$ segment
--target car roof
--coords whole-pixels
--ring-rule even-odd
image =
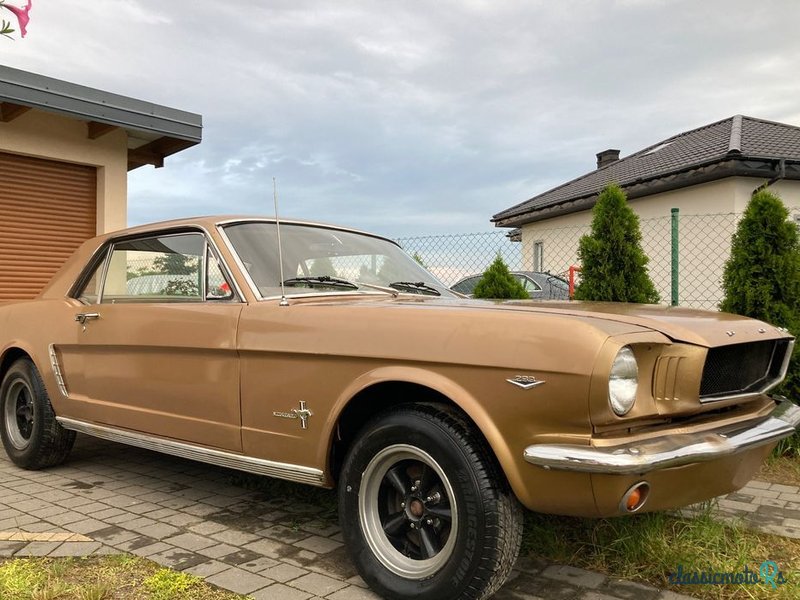
[[[206,229],[212,229],[220,225],[225,225],[237,223],[253,223],[258,222],[275,223],[277,219],[273,216],[245,215],[206,215],[155,222],[126,228],[100,235],[94,238],[103,240],[126,236],[171,229],[179,229],[185,227],[200,227]],[[398,246],[396,241],[378,234],[353,228],[328,223],[292,218],[286,218],[280,217],[280,225],[305,225],[332,229],[366,235],[386,240]]]
[[[83,242],[55,274],[39,295],[42,298],[62,297],[71,288],[79,274],[93,255],[110,241],[146,234],[199,228],[212,233],[218,226],[239,223],[275,223],[275,217],[259,215],[208,215],[162,221],[125,228],[96,236]],[[368,236],[387,241],[399,247],[397,242],[381,235],[342,226],[292,218],[280,218],[281,225],[304,225],[354,233]]]

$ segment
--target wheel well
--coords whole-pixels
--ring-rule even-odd
[[[13,347],[8,349],[7,349],[0,362],[0,382],[4,378],[6,373],[12,364],[17,360],[21,358],[31,358],[28,353],[19,348]]]
[[[402,404],[423,403],[445,405],[462,414],[466,419],[471,420],[451,399],[437,391],[422,385],[406,382],[382,382],[363,390],[352,398],[339,417],[330,453],[330,472],[334,480],[338,479],[339,473],[348,450],[362,426],[374,416],[392,407]],[[482,435],[477,426],[476,431]]]

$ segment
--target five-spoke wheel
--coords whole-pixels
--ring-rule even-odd
[[[453,489],[443,470],[430,455],[418,448],[405,444],[397,444],[384,449],[371,460],[362,478],[362,488],[359,498],[360,523],[370,548],[385,567],[398,575],[412,579],[421,579],[431,576],[445,564],[452,554],[456,537],[450,534],[458,527],[458,510],[453,500]]]
[[[434,405],[401,405],[379,415],[365,425],[348,451],[339,480],[339,510],[344,539],[361,577],[384,598],[414,598],[419,600],[479,599],[490,595],[503,583],[515,560],[521,537],[521,509],[485,441],[464,415],[455,409]]]
[[[17,379],[7,388],[4,406],[5,425],[10,443],[18,450],[24,450],[29,444],[33,432],[34,414],[35,409],[30,388],[25,380]]]

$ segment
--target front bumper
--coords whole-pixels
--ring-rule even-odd
[[[530,463],[544,468],[577,472],[619,475],[631,475],[717,459],[776,442],[793,434],[800,423],[800,408],[789,401],[780,401],[773,411],[766,417],[738,425],[696,433],[678,433],[616,446],[600,447],[559,444],[537,444],[526,447],[523,458]]]

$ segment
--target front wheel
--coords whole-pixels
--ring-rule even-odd
[[[366,425],[347,454],[339,482],[340,521],[347,547],[362,578],[379,594],[387,598],[416,598],[420,600],[481,599],[493,594],[504,582],[515,560],[521,540],[522,512],[488,446],[474,427],[460,413],[434,405],[405,405],[383,413]]]

